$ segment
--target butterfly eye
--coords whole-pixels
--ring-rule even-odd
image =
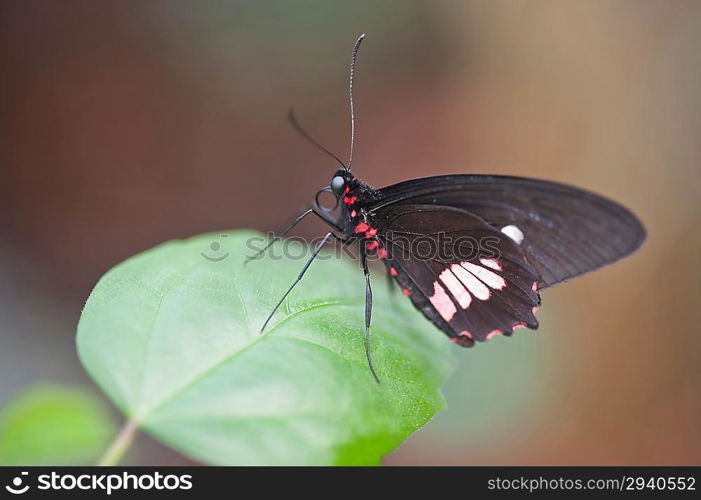
[[[345,184],[345,179],[341,176],[335,176],[332,180],[330,185],[331,189],[335,194],[339,195],[343,191]]]

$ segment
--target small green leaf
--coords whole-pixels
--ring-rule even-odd
[[[104,404],[93,395],[83,389],[56,385],[43,385],[33,387],[19,394],[9,401],[0,411],[0,465],[77,465],[94,463],[107,445],[115,432],[115,427]]]
[[[452,345],[399,294],[389,298],[384,273],[374,276],[374,306],[371,344],[374,364],[383,383],[377,386],[367,366],[364,344],[364,277],[357,264],[322,253],[261,335],[260,328],[277,301],[299,273],[310,250],[305,246],[288,240],[274,246],[274,255],[243,265],[244,256],[253,253],[247,244],[263,245],[263,234],[245,232],[205,235],[166,243],[133,257],[106,273],[88,299],[80,320],[77,339],[79,354],[88,372],[129,419],[150,434],[195,460],[211,464],[374,464],[424,424],[445,404],[439,389],[453,364],[448,352]]]

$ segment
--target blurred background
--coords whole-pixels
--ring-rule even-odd
[[[701,28],[701,3],[694,1],[405,1],[86,1],[17,1],[0,3],[1,100],[0,189],[0,405],[41,380],[71,384],[99,393],[82,369],[75,352],[74,335],[82,305],[98,278],[118,261],[165,240],[230,228],[277,229],[329,180],[336,165],[301,141],[284,119],[291,105],[301,121],[326,147],[346,156],[349,132],[346,96],[349,51],[359,32],[368,34],[359,57],[356,85],[357,136],[354,171],[376,187],[415,177],[449,173],[493,173],[537,177],[578,185],[613,198],[632,209],[648,227],[648,240],[638,253],[616,265],[543,293],[539,332],[500,338],[471,350],[456,349],[457,368],[445,388],[448,408],[384,461],[391,464],[701,464],[701,316],[701,200]],[[142,435],[127,464],[182,464],[188,460]],[[314,222],[304,222],[297,234],[312,237],[323,230]]]

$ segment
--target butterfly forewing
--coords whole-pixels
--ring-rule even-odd
[[[368,208],[371,213],[381,214],[390,208],[423,204],[450,206],[477,216],[496,230],[509,235],[519,246],[538,275],[538,287],[545,288],[611,263],[627,255],[639,247],[645,237],[645,230],[636,217],[623,207],[607,199],[577,188],[550,182],[516,177],[481,175],[450,175],[407,181],[381,189],[381,199]]]
[[[426,204],[395,204],[383,208],[377,215],[377,225],[382,228],[380,239],[387,252],[386,264],[418,309],[459,344],[469,346],[476,340],[483,341],[498,333],[510,334],[517,327],[538,327],[533,310],[540,303],[536,287],[538,275],[526,259],[522,249],[510,238],[475,215],[455,207]]]

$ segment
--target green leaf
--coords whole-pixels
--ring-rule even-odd
[[[384,272],[375,271],[372,346],[373,361],[383,384],[375,384],[366,362],[364,343],[364,277],[357,264],[322,253],[261,335],[260,328],[277,301],[299,273],[310,251],[306,246],[287,240],[274,246],[275,254],[243,266],[244,256],[253,253],[247,244],[262,246],[263,234],[241,231],[224,235],[212,234],[169,242],[133,257],[106,273],[90,295],[80,320],[77,339],[79,355],[88,372],[133,424],[193,459],[210,464],[376,464],[445,405],[439,388],[453,365],[448,352],[452,345],[399,294],[389,298]]]
[[[115,427],[104,404],[93,395],[83,389],[56,385],[42,385],[33,387],[17,395],[0,410],[0,465],[77,465],[94,463],[105,448],[115,431]]]

